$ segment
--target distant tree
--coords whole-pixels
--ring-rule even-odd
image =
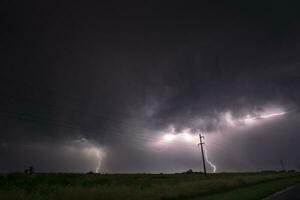
[[[33,166],[30,166],[29,168],[29,172],[30,174],[34,173],[34,169]]]
[[[24,170],[24,173],[31,174],[35,173],[34,172],[34,170],[33,166],[29,166],[28,168]]]

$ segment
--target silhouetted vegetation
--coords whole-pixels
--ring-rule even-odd
[[[34,173],[34,169],[33,166],[29,166],[28,168],[24,170],[24,173],[29,174],[33,174]]]

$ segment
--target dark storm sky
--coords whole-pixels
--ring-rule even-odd
[[[195,142],[195,150],[183,148],[188,144],[171,144],[163,150],[147,146],[172,126],[178,134],[189,127],[192,134],[198,129],[215,139],[208,140],[217,147],[211,147],[210,156],[221,171],[244,170],[278,169],[280,158],[286,161],[288,167],[293,168],[299,165],[300,119],[300,20],[299,5],[291,1],[136,1],[130,3],[122,1],[65,2],[59,1],[5,1],[1,7],[2,19],[1,43],[0,120],[0,171],[19,171],[32,164],[39,171],[83,171],[94,170],[97,163],[97,147],[105,155],[101,161],[101,172],[154,172],[163,171],[174,172],[188,169],[201,170],[200,155]],[[248,129],[222,128],[222,116],[227,113],[236,118],[268,111],[270,107],[285,110],[286,115]]]

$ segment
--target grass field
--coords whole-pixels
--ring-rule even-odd
[[[89,200],[103,199],[112,200],[156,200],[160,199],[167,200],[174,200],[203,199],[207,200],[226,199],[259,199],[290,185],[300,182],[300,173],[228,173],[210,174],[206,177],[202,174],[198,173],[184,174],[90,174],[32,174],[15,173],[11,174],[0,174],[0,199],[39,200],[56,200],[69,199],[76,200],[80,199]]]

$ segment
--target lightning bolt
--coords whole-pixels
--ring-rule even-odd
[[[238,121],[250,122],[249,123],[257,120],[270,118],[287,114],[289,112],[278,112],[276,113],[266,114],[253,117],[252,117],[249,115],[245,118],[241,120]],[[207,150],[203,144],[204,154],[204,158],[207,164],[208,163],[210,165],[213,170],[213,173],[215,173],[217,169],[216,165],[212,163],[209,159],[207,154]],[[234,125],[235,125],[235,122],[230,118],[228,119],[230,120],[229,123],[230,123]],[[200,141],[201,143],[201,138]]]
[[[99,173],[101,164],[101,159],[102,157],[99,149],[98,148],[96,155],[98,159],[98,160],[95,172],[98,173]]]
[[[254,117],[246,117],[245,120],[254,120],[261,119],[265,119],[277,116],[284,115],[288,112],[278,112],[280,113],[275,113],[263,115],[258,116]]]
[[[215,173],[217,169],[216,165],[213,164],[208,158],[207,154],[207,150],[204,146],[204,150],[205,158],[206,162],[213,168],[213,173]]]
[[[272,117],[286,114],[288,112],[279,112],[281,113],[276,113],[265,115],[259,116],[264,119]]]

